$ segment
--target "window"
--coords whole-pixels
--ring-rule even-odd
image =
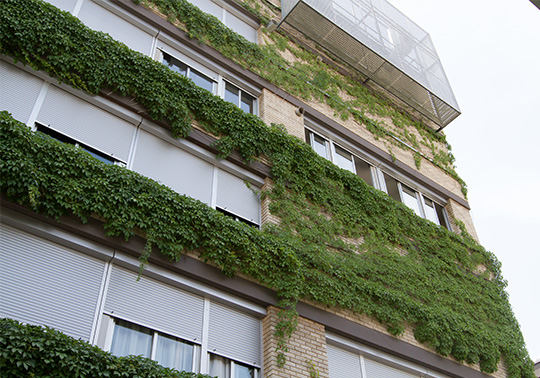
[[[97,149],[82,143],[74,139],[51,128],[36,122],[35,124],[37,131],[42,133],[49,137],[60,141],[69,144],[74,145],[84,150],[92,156],[97,159],[107,164],[114,164],[123,166],[127,165],[123,162],[114,158],[112,154],[110,155],[103,152]]]
[[[450,230],[450,227],[446,217],[444,208],[440,205],[423,194],[400,182],[386,173],[382,172],[382,176],[384,177],[384,187],[379,188],[387,193],[391,197],[398,201],[403,203],[414,211],[418,215]]]
[[[229,82],[225,82],[225,93],[224,98],[225,100],[234,104],[243,110],[244,112],[254,114],[255,112],[255,103],[256,99],[252,96],[247,93]]]
[[[216,82],[204,74],[197,70],[187,65],[179,60],[164,52],[163,53],[163,63],[169,67],[172,70],[182,75],[191,79],[196,85],[213,93],[214,93],[217,86]]]
[[[166,65],[172,70],[184,76],[189,78],[198,86],[220,96],[227,101],[232,103],[247,113],[253,114],[257,113],[257,98],[246,91],[217,75],[213,78],[191,66],[174,57],[161,49],[162,59],[162,63]],[[202,64],[199,68],[204,71]]]
[[[239,363],[221,356],[213,354],[209,354],[209,375],[213,376],[217,376],[219,378],[258,378],[258,369],[254,368],[254,367]]]
[[[410,208],[419,216],[429,220],[436,224],[444,227],[450,229],[443,206],[439,205],[434,201],[388,174],[377,167],[373,166],[334,142],[306,128],[305,134],[307,141],[317,154],[331,161],[339,167],[350,171],[356,174],[363,179],[369,184],[383,191],[395,200],[403,203]]]
[[[176,369],[180,371],[193,371],[193,365],[195,349],[194,345],[180,339],[160,333],[144,327],[118,319],[114,319],[114,328],[110,352],[116,356],[139,355],[156,360],[162,366]]]
[[[413,210],[418,216],[423,216],[423,212],[421,210],[418,195],[419,194],[412,189],[400,183],[403,203]]]
[[[245,218],[239,216],[222,208],[216,206],[216,210],[221,213],[235,220],[256,228],[259,228],[259,224]]]
[[[415,378],[428,376],[442,378],[449,378],[441,373],[436,374],[431,372],[426,375],[427,367],[386,353],[380,350],[375,349],[346,338],[333,334],[327,333],[327,349],[329,376],[331,378],[353,377],[354,378]]]
[[[131,270],[112,264],[109,274],[106,279],[106,291],[96,344],[118,356],[139,355],[152,359],[164,366],[190,372],[217,375],[221,378],[240,378],[249,377],[258,378],[262,361],[261,328],[261,317],[266,314],[265,308],[239,298],[235,298],[225,293],[220,294],[217,290],[183,277],[177,277],[165,270],[155,269],[154,272],[158,277],[143,276],[141,280],[135,282],[136,270]],[[198,293],[184,290],[184,285]],[[205,297],[206,293],[211,293],[212,298]],[[169,282],[160,281],[161,276]]]
[[[339,167],[355,173],[367,182],[368,184],[373,185],[373,182],[371,170],[371,165],[351,153],[342,147],[331,141],[315,133],[310,130],[306,129],[306,139],[307,141],[317,154],[331,161]]]

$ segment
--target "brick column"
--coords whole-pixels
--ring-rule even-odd
[[[276,351],[277,341],[274,335],[275,327],[278,322],[278,308],[271,306],[268,309],[268,314],[263,320],[263,340],[264,374],[265,378],[328,378],[328,368],[326,344],[325,331],[324,326],[307,319],[300,317],[298,319],[298,325],[296,330],[288,342],[288,351],[286,354],[286,362],[284,366],[280,368],[277,364],[277,353]]]
[[[304,124],[304,120],[302,115],[297,115],[296,112],[298,108],[294,105],[264,88],[259,99],[259,115],[264,122],[269,125],[275,123],[284,125],[289,134],[293,135],[303,140],[305,139]]]

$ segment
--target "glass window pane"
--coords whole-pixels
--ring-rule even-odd
[[[427,219],[439,225],[440,224],[435,207],[435,205],[433,201],[425,197],[424,198],[424,211]]]
[[[229,83],[226,83],[225,90],[225,100],[232,103],[237,106],[239,106],[239,89],[233,85]]]
[[[410,188],[404,185],[402,185],[403,201],[403,203],[409,207],[409,208],[413,209],[416,214],[420,216],[421,214],[417,198],[416,192]]]
[[[99,160],[105,163],[110,164],[114,164],[114,159],[96,151],[88,147],[84,146],[81,145],[80,147],[90,154],[90,155]]]
[[[313,143],[312,147],[315,151],[318,154],[323,157],[327,159],[329,158],[328,151],[328,144],[326,140],[316,134],[313,134]]]
[[[255,368],[237,363],[235,361],[234,372],[234,378],[255,378]]]
[[[159,334],[158,336],[155,359],[162,366],[176,369],[180,371],[185,371],[192,372],[193,356],[193,345],[172,337],[166,336]]]
[[[391,197],[397,201],[401,202],[401,198],[399,193],[398,184],[397,180],[390,176],[386,174],[384,174],[385,183],[387,188],[387,194]]]
[[[209,375],[213,377],[224,378],[230,378],[230,361],[223,357],[212,354],[210,354],[210,367]]]
[[[193,69],[190,69],[189,77],[196,85],[213,93],[213,84],[215,82],[201,73]]]
[[[240,106],[243,111],[247,113],[253,114],[254,112],[254,101],[255,101],[254,97],[253,97],[242,91],[241,96],[241,102]]]
[[[354,172],[353,163],[353,159],[352,154],[340,147],[336,145],[334,145],[335,153],[334,159],[334,163],[341,168]]]
[[[187,72],[187,65],[167,54],[163,53],[163,64],[167,65],[170,69],[184,76],[186,76]]]
[[[152,344],[152,331],[143,327],[120,320],[116,320],[111,348],[111,353],[117,356],[140,355],[149,358]]]
[[[367,182],[368,184],[373,186],[373,181],[371,172],[371,168],[370,164],[355,156],[354,159],[356,171],[356,174]]]
[[[445,211],[443,207],[436,203],[435,202],[435,207],[438,217],[440,224],[441,225],[446,228],[450,230],[452,230],[451,229],[450,225],[446,222],[447,219],[444,214]]]

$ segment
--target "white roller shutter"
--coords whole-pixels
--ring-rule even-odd
[[[0,60],[0,111],[6,110],[11,113],[16,120],[26,123],[28,120],[40,91],[43,84],[42,80],[26,72],[7,62]]]
[[[242,362],[258,366],[261,366],[261,322],[259,318],[251,315],[215,302],[210,303],[208,351]]]
[[[260,224],[260,205],[259,196],[251,189],[247,186],[244,180],[220,168],[218,176],[217,201],[216,205],[232,213],[240,216],[255,223]]]
[[[104,310],[108,314],[128,320],[159,331],[201,343],[202,337],[203,308],[204,302],[202,297],[147,277],[143,277],[137,282],[137,273],[118,267],[114,266],[111,275]]]
[[[90,0],[85,0],[78,15],[79,19],[86,25],[92,29],[107,33],[113,38],[125,44],[130,48],[146,55],[150,55],[153,43],[153,36],[101,6]]]
[[[226,25],[231,29],[237,33],[245,37],[249,42],[257,43],[258,38],[257,34],[257,30],[242,20],[231,13],[227,12],[226,17]]]
[[[9,317],[26,323],[44,325],[55,328],[73,337],[89,340],[99,295],[104,269],[104,262],[18,229],[2,224],[0,231],[0,257],[2,261],[2,272],[0,276],[0,317]]]
[[[327,349],[329,373],[329,378],[342,378],[346,377],[355,378],[362,378],[360,359],[359,355],[335,346],[327,344]]]
[[[50,3],[56,7],[62,10],[67,11],[72,13],[74,9],[77,2],[78,1],[72,0],[45,0]]]
[[[46,95],[38,116],[37,121],[63,133],[82,143],[86,144],[125,162],[127,161],[133,133],[135,129],[134,125],[69,93],[51,85]]]
[[[143,130],[141,130],[139,136],[135,155],[134,157],[132,169],[169,187],[179,193],[190,196],[208,204],[211,204],[213,173],[213,165]]]
[[[414,375],[395,368],[381,363],[364,357],[365,368],[366,374],[366,378],[418,378],[420,375]]]
[[[220,20],[222,20],[223,16],[223,8],[217,4],[210,0],[190,0],[191,4],[192,3],[204,12],[210,14],[214,16]]]

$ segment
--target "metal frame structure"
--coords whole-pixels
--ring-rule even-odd
[[[385,0],[282,0],[282,19],[280,24],[285,23],[295,28],[338,57],[368,78],[388,91],[438,125],[442,128],[446,126],[460,114],[460,110],[433,44],[429,35],[406,16]]]

